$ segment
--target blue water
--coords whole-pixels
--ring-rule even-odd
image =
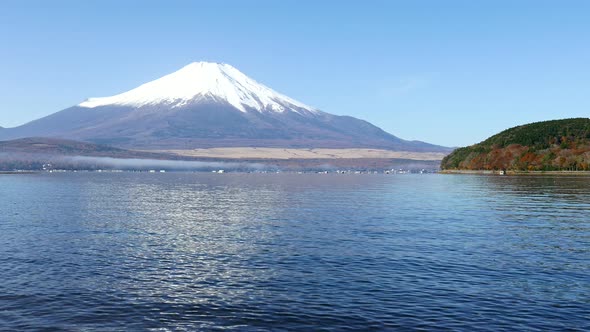
[[[0,330],[93,331],[297,330],[417,330],[502,331],[590,330],[590,177],[525,177],[428,175],[189,174],[132,174],[70,173],[66,174],[0,175]]]

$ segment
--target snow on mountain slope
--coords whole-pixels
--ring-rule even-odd
[[[173,73],[140,86],[132,90],[115,96],[99,98],[91,98],[79,104],[80,107],[93,108],[101,106],[128,106],[137,107],[164,104],[171,108],[179,107],[204,100],[211,99],[218,101],[225,101],[240,111],[246,113],[251,109],[260,112],[268,111],[280,113],[289,110],[299,113],[303,110],[314,113],[318,112],[311,107],[285,96],[257,82],[230,65],[217,63],[203,62],[194,62]]]
[[[444,152],[450,149],[422,142],[402,140],[365,121],[348,116],[340,116],[317,110],[277,92],[248,77],[230,65],[204,62],[194,62],[175,72],[118,95],[101,98],[93,98],[74,106],[14,128],[0,129],[0,140],[30,137],[48,137],[106,144],[128,149],[156,150],[169,149],[188,149],[212,147],[342,148],[375,148],[399,151]]]

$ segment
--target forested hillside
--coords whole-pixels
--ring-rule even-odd
[[[565,170],[590,170],[590,118],[574,118],[533,123],[512,128],[495,135],[478,144],[457,149],[442,160],[441,168],[447,170],[453,169],[474,170],[499,170],[542,171]]]

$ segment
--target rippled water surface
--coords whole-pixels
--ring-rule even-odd
[[[94,331],[149,330],[159,331],[230,330],[514,330],[590,330],[590,177],[518,177],[419,175],[179,174],[91,174],[0,175],[0,330]]]

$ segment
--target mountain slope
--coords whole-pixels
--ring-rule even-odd
[[[568,170],[590,170],[590,119],[586,118],[567,119],[539,122],[515,127],[504,131],[491,137],[480,143],[467,147],[457,149],[443,159],[441,169],[486,170],[497,170],[501,169],[533,171]]]
[[[162,149],[166,148],[183,149],[210,147],[259,146],[266,147],[382,148],[396,150],[446,152],[446,148],[417,141],[406,141],[398,138],[365,121],[346,116],[337,116],[317,110],[281,94],[251,79],[233,67],[225,64],[198,62],[186,66],[178,71],[124,93],[110,97],[88,99],[78,105],[18,127],[0,131],[0,140],[34,136],[57,137],[109,144],[125,148]]]

